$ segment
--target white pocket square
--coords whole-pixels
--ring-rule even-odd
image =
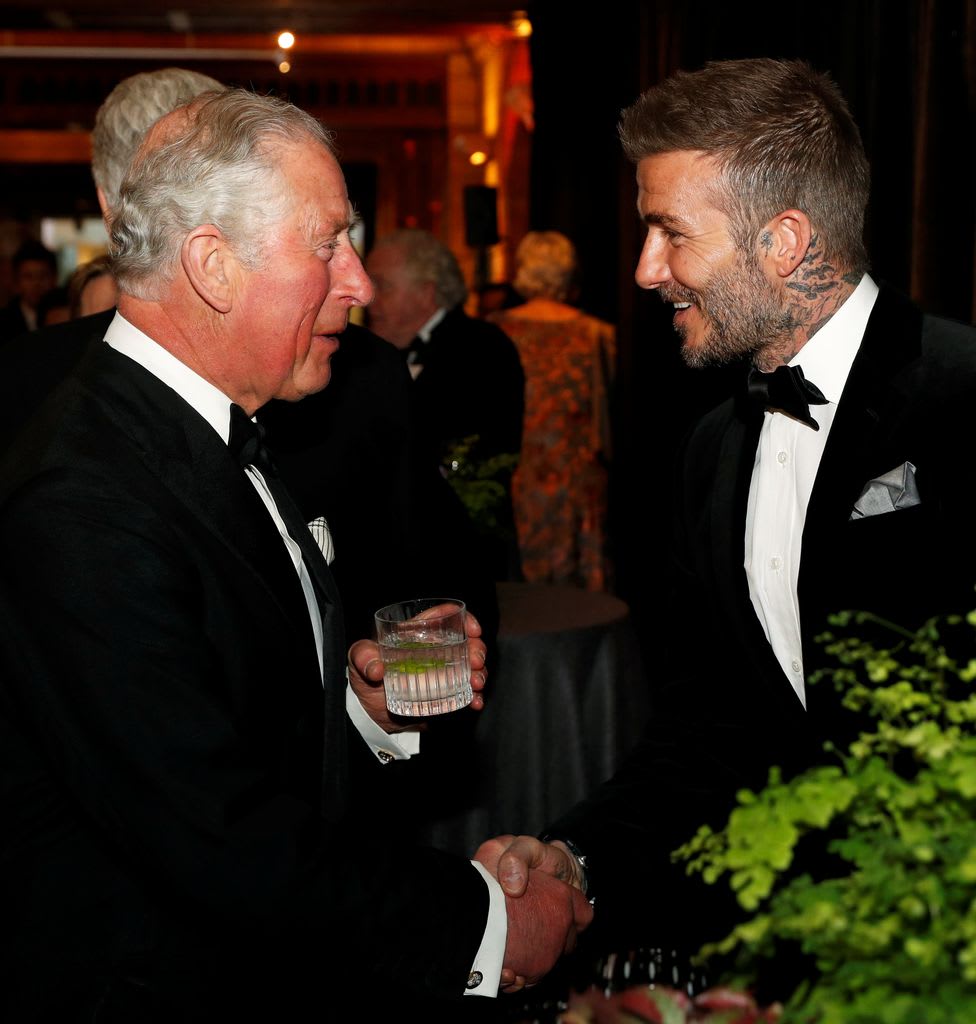
[[[915,466],[909,461],[877,478],[870,480],[865,486],[850,515],[851,520],[873,516],[918,505],[920,501],[915,479]]]
[[[317,544],[322,551],[324,557],[327,563],[331,564],[334,558],[334,543],[325,517],[319,517],[308,523],[308,527]]]

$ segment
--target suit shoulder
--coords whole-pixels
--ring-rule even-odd
[[[922,319],[922,354],[924,359],[937,362],[949,369],[976,371],[976,328],[968,324],[953,320],[925,314]]]
[[[717,445],[736,418],[736,404],[733,398],[729,398],[714,407],[699,418],[686,433],[682,448],[688,452],[702,452]]]

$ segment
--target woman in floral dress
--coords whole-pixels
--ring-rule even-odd
[[[515,289],[526,301],[522,305],[489,316],[517,345],[526,379],[523,442],[520,462],[513,481],[513,500],[523,572],[527,581],[575,584],[595,591],[609,588],[610,576],[606,539],[607,469],[610,452],[608,398],[615,357],[615,327],[569,305],[577,272],[576,252],[570,240],[558,232],[529,232],[518,246]]]

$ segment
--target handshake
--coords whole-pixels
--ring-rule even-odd
[[[498,836],[481,844],[474,857],[497,878],[505,894],[508,930],[500,987],[503,992],[511,993],[535,984],[551,969],[562,955],[571,952],[575,945],[577,935],[592,922],[593,910],[584,894],[585,880],[579,861],[561,841],[545,843],[531,836]]]

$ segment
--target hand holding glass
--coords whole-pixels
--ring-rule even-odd
[[[376,637],[384,664],[384,683],[388,708],[392,713],[405,716],[428,716],[446,713],[465,707],[472,702],[464,602],[452,599],[415,599],[386,606],[375,613]]]

